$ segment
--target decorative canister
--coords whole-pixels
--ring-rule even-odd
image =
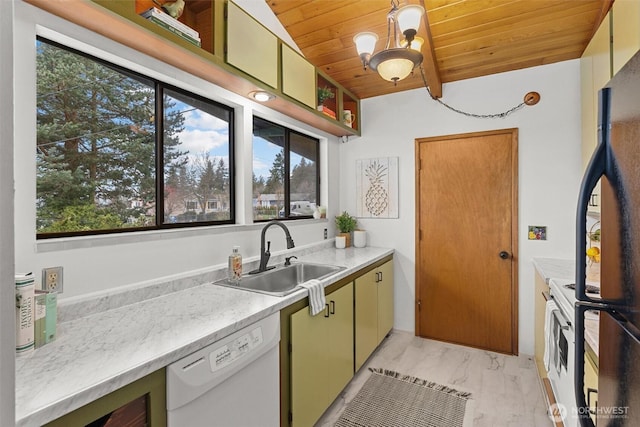
[[[366,231],[364,230],[354,230],[353,235],[354,233],[354,239],[353,243],[354,247],[358,248],[362,248],[366,246]]]

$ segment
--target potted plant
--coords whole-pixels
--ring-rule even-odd
[[[357,224],[357,219],[345,211],[341,214],[336,216],[335,221],[337,229],[340,231],[339,236],[344,236],[346,241],[345,243],[345,247],[349,247],[351,244],[351,232],[354,231]]]
[[[332,89],[326,86],[322,86],[324,87],[318,87],[317,92],[318,90],[318,109],[319,111],[323,111],[323,105],[325,100],[330,99],[334,99],[335,95]]]

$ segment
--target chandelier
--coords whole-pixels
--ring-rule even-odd
[[[387,15],[387,40],[385,49],[374,54],[375,46],[378,39],[377,33],[369,32],[362,32],[355,35],[353,39],[359,56],[366,71],[367,66],[378,73],[382,78],[395,84],[410,75],[414,68],[422,63],[423,57],[420,51],[424,40],[416,35],[425,9],[418,5],[408,5],[398,8],[397,0],[391,0],[391,8]],[[401,39],[399,34],[405,37]],[[391,46],[393,37],[393,47]]]

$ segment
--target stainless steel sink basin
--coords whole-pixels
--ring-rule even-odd
[[[213,283],[214,284],[277,296],[284,296],[297,290],[299,285],[313,279],[323,279],[341,270],[345,269],[345,267],[331,265],[300,262],[270,270],[254,275],[247,275],[243,276],[237,285],[225,279]]]

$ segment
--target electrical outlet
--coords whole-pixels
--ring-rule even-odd
[[[324,239],[327,239],[328,237],[328,232],[326,228],[324,230]]]
[[[42,271],[42,289],[49,292],[63,293],[63,267],[61,266],[56,267],[44,268]]]

